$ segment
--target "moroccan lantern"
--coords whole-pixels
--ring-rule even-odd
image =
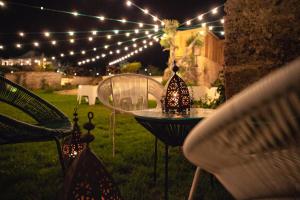
[[[179,68],[174,61],[173,71],[174,73],[173,75],[169,80],[167,84],[167,88],[166,93],[164,99],[164,104],[163,109],[166,113],[170,113],[185,114],[189,112],[191,107],[191,99],[190,97],[188,88],[186,84],[177,74],[177,72]]]
[[[82,142],[81,141],[81,132],[78,123],[78,115],[75,109],[75,111],[73,114],[74,118],[73,119],[74,122],[73,129],[71,137],[63,146],[63,152],[65,157],[68,158],[74,158],[83,150],[84,146]]]

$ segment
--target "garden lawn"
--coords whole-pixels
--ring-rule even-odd
[[[116,124],[116,155],[114,159],[112,156],[112,146],[111,137],[109,134],[109,120],[110,110],[99,104],[92,106],[85,104],[81,104],[78,109],[79,117],[79,121],[81,125],[87,121],[87,113],[90,111],[94,112],[94,116],[93,122],[96,126],[92,133],[95,135],[95,141],[92,142],[91,148],[102,161],[117,183],[125,200],[156,200],[163,199],[164,183],[164,173],[163,144],[159,143],[158,166],[158,177],[156,186],[153,183],[153,157],[154,137],[140,125],[135,120],[132,116],[123,114],[117,115]],[[58,158],[55,142],[43,142],[39,143],[32,143],[8,145],[0,145],[0,200],[46,199],[49,200],[57,199],[58,194],[61,190],[63,182],[62,174]],[[170,149],[169,174],[169,192],[170,200],[180,200],[187,199],[193,176],[195,167],[186,160],[179,147]],[[197,199],[231,199],[231,197],[214,178],[203,171],[197,193]],[[69,96],[37,91],[37,94],[57,107],[65,113],[72,119],[72,115],[76,102],[76,96]],[[8,115],[27,122],[33,122],[32,119],[22,112],[3,103],[0,103],[0,113]]]

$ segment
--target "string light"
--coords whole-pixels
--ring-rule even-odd
[[[93,48],[93,51],[97,51],[97,48]]]
[[[18,43],[16,45],[17,48],[22,48],[22,45]]]
[[[44,7],[40,7],[41,10],[44,10]]]
[[[191,20],[188,20],[186,23],[186,25],[189,25],[187,26],[191,25]]]
[[[54,60],[56,59],[53,55],[51,59]]]
[[[127,21],[127,20],[123,18],[121,21],[122,23],[126,23]]]
[[[78,16],[78,11],[77,13],[76,11],[72,13],[74,16]]]
[[[64,57],[64,54],[62,53],[59,55],[62,57]]]
[[[54,40],[52,40],[51,43],[52,45],[56,45],[58,43]]]
[[[207,23],[202,23],[201,25],[202,27],[206,27]]]
[[[2,1],[0,1],[0,7],[5,7],[5,3]]]
[[[44,32],[44,36],[46,37],[50,37],[50,32]]]
[[[139,23],[139,27],[141,28],[145,25],[143,23]]]
[[[97,17],[102,21],[106,20],[105,19],[105,18],[106,17],[102,16]]]
[[[90,37],[89,36],[88,41],[92,42],[90,41],[93,41],[93,37]]]
[[[125,37],[129,37],[130,35],[130,33],[128,31],[125,35],[127,36]]]
[[[83,50],[82,52],[81,50],[81,54],[84,55],[87,53]]]
[[[92,32],[91,30],[92,35],[97,35],[97,31],[93,30]]]
[[[33,44],[35,47],[39,47],[39,43],[38,42],[34,42]]]
[[[70,43],[74,43],[76,41],[74,39],[70,39]]]
[[[225,32],[224,31],[219,32],[222,33],[220,34],[224,36],[225,34]]]
[[[109,45],[105,45],[104,48],[107,49],[109,48]]]
[[[114,30],[113,32],[116,34],[120,33],[119,32],[119,30]]]
[[[138,31],[140,30],[136,29],[133,31],[137,34],[140,32]]]
[[[69,36],[74,36],[74,31],[70,31],[68,32]]]
[[[25,35],[24,32],[19,32],[19,36],[22,37],[26,36]]]
[[[149,10],[147,9],[143,9],[143,11],[145,14],[149,14]]]
[[[218,12],[218,7],[217,7],[212,10],[212,14],[217,14]]]
[[[132,2],[131,1],[127,1],[126,4],[126,5],[130,7],[132,4]]]
[[[222,19],[220,21],[223,25],[225,21],[226,20]]]
[[[123,42],[120,42],[116,43],[120,46],[122,43]]]
[[[198,20],[201,21],[203,20],[203,14],[202,14],[198,16]]]
[[[0,45],[0,50],[3,50],[4,48],[4,46],[2,45]]]
[[[71,56],[74,55],[74,51],[70,51],[69,53]]]
[[[213,30],[213,26],[209,26],[209,30]]]

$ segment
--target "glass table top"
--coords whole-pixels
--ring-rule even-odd
[[[205,118],[207,117],[214,112],[214,109],[195,108],[191,108],[190,112],[187,114],[177,114],[163,113],[161,109],[150,109],[135,111],[133,113],[134,116],[138,118],[152,119],[163,120],[180,120],[199,119]]]

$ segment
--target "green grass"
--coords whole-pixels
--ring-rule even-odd
[[[132,116],[123,114],[117,115],[116,136],[116,156],[112,159],[112,144],[108,129],[109,127],[109,117],[110,111],[102,105],[89,106],[86,104],[80,104],[78,112],[81,125],[87,121],[87,113],[90,111],[94,112],[94,117],[93,121],[96,127],[93,133],[96,139],[91,143],[91,148],[101,159],[117,183],[125,200],[156,200],[163,199],[164,183],[164,173],[163,144],[159,143],[158,177],[156,186],[152,182],[153,164],[153,157],[154,137],[140,125],[135,120]],[[32,143],[8,145],[0,145],[0,199],[9,200],[47,199],[52,200],[57,198],[57,194],[61,190],[63,179],[57,155],[56,147],[54,142],[45,142],[41,143]],[[170,200],[180,200],[187,199],[188,194],[192,180],[195,167],[186,160],[178,147],[170,149],[169,174],[169,192]],[[232,198],[214,178],[207,173],[203,172],[201,177],[196,199],[230,199]],[[72,115],[76,102],[76,96],[67,96],[37,91],[38,95],[55,105],[65,113],[72,119]],[[21,120],[28,122],[34,121],[24,113],[3,103],[0,103],[0,112]]]

